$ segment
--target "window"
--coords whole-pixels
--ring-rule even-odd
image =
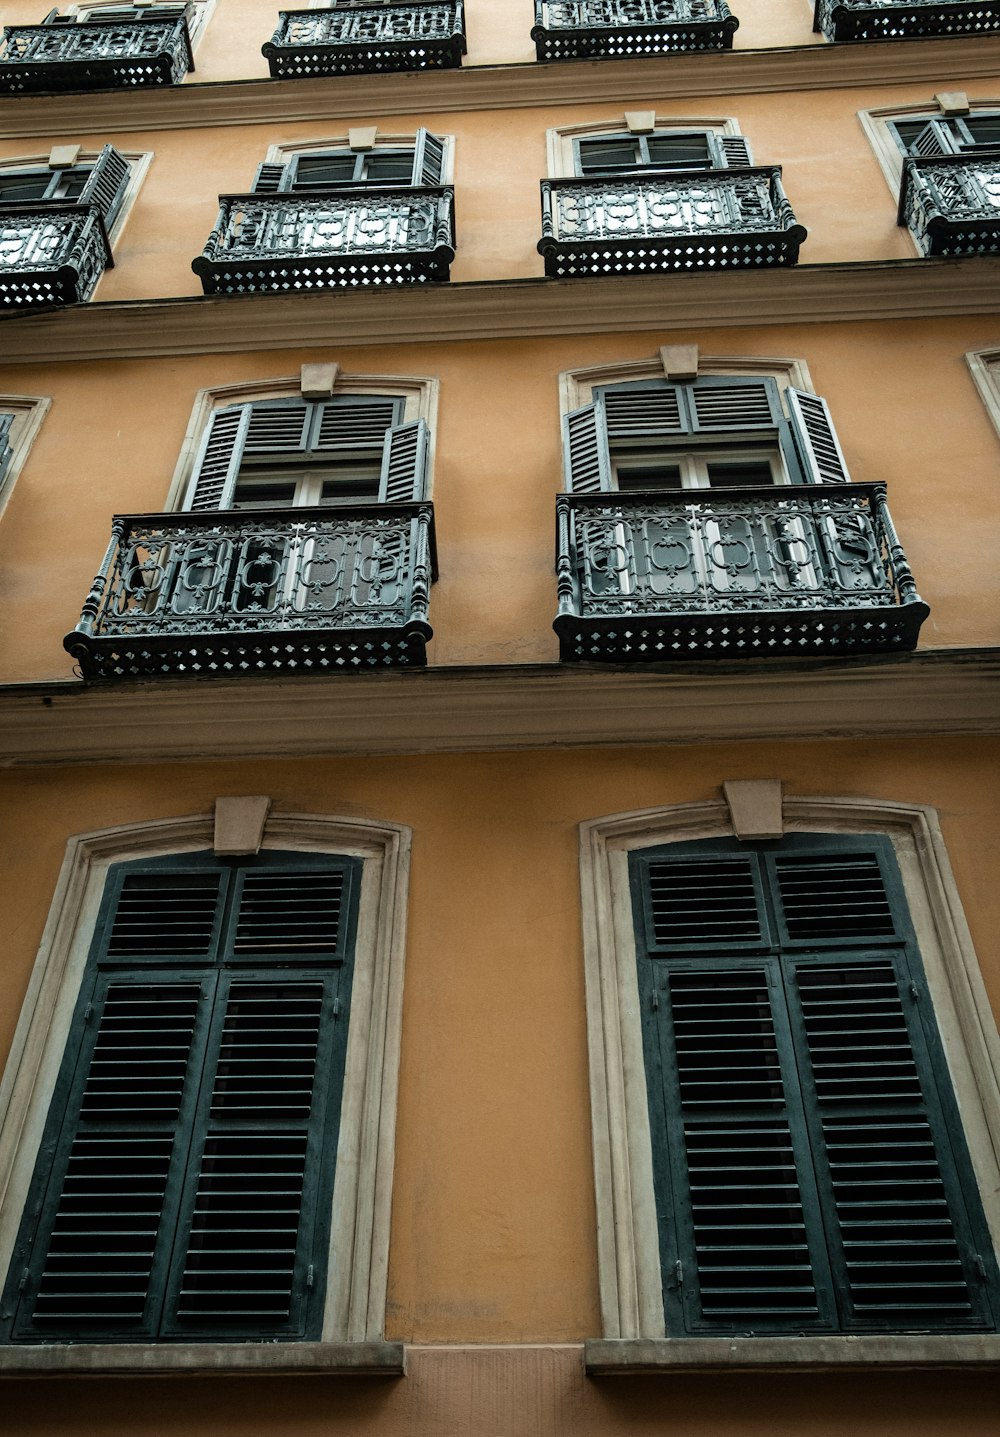
[[[434,186],[442,185],[446,154],[445,141],[421,129],[412,143],[392,143],[366,149],[334,148],[293,152],[287,159],[265,161],[259,168],[253,184],[254,193],[282,193],[302,191],[317,193],[337,191],[344,187],[363,186],[379,187]]]
[[[634,853],[631,870],[666,1326],[674,1334],[994,1330],[997,1268],[962,1137],[917,947],[890,844],[884,839],[800,835],[765,845],[720,839]]]
[[[113,867],[21,1232],[16,1243],[4,1306],[13,1310],[8,1336],[14,1341],[318,1337],[321,1320],[330,1202],[348,1029],[360,862],[271,852],[262,858],[230,862],[203,855]]]
[[[402,424],[404,401],[399,397],[353,394],[317,401],[294,399],[261,400],[216,411],[206,432],[184,507],[195,510],[259,507],[290,508],[311,505],[417,500],[426,497],[428,432],[425,420]]]
[[[581,861],[602,1337],[585,1345],[588,1371],[719,1366],[809,1367],[997,1361],[997,1262],[983,1214],[996,1232],[998,1190],[995,1025],[934,809],[877,799],[795,796],[761,781],[725,785],[728,797],[615,815],[581,825]],[[739,789],[777,789],[772,818],[755,807],[751,824],[773,838],[737,841]]]
[[[647,134],[614,134],[573,139],[576,172],[581,175],[621,173],[641,169],[674,170],[705,170],[715,168],[744,168],[752,165],[748,142],[741,136],[724,136],[710,130],[676,131],[658,131]]]
[[[51,402],[48,398],[36,398],[0,393],[0,515],[4,510],[13,490],[16,481]]]
[[[0,168],[0,206],[53,201],[64,201],[81,205],[94,204],[100,211],[107,229],[111,229],[121,210],[132,175],[131,163],[111,145],[106,145],[100,153],[91,159],[79,160],[68,166],[32,165],[22,168]]]
[[[888,129],[904,155],[898,215],[901,226],[906,224],[927,256],[996,253],[1000,248],[1000,114],[983,111],[892,120]]]
[[[927,157],[936,155],[969,153],[986,147],[1000,146],[1000,113],[972,112],[965,115],[945,117],[940,115],[892,121],[889,126],[904,154]]]
[[[15,418],[14,414],[0,411],[0,494],[2,494],[9,471],[13,453],[13,449],[10,438]]]
[[[566,489],[577,494],[607,490],[675,490],[683,488],[732,487],[796,483],[842,483],[850,480],[825,400],[788,386],[784,392],[787,415],[775,379],[705,376],[683,385],[654,380],[595,387],[593,403],[564,416]]]

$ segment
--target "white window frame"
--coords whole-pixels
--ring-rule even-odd
[[[398,1078],[410,830],[402,825],[324,815],[281,815],[268,818],[261,847],[361,858],[362,869],[354,977],[332,1210],[330,1263],[320,1344],[245,1343],[99,1344],[105,1367],[114,1367],[117,1346],[122,1370],[187,1370],[277,1366],[324,1367],[322,1346],[383,1342]],[[104,829],[71,837],[0,1087],[0,1268],[8,1270],[93,939],[110,864],[212,849],[216,827],[212,813]],[[60,1344],[31,1350],[26,1359],[40,1370],[65,1368],[67,1352],[77,1352],[82,1371],[94,1364],[94,1349]],[[0,1349],[0,1370],[23,1365],[27,1349],[12,1345]]]
[[[284,164],[298,156],[308,156],[327,151],[351,151],[350,134],[346,131],[339,134],[315,140],[275,143],[268,146],[263,163],[272,164]],[[392,150],[415,147],[417,138],[416,132],[403,133],[387,132],[377,128],[375,142],[370,148],[376,151],[381,149]],[[450,185],[454,183],[454,167],[455,141],[452,135],[439,135],[434,132],[443,145],[441,185]]]
[[[678,1344],[666,1337],[637,975],[637,956],[628,868],[630,852],[677,841],[734,836],[728,803],[718,800],[622,813],[581,824],[581,872],[585,974],[598,1241],[598,1260],[603,1339],[588,1356],[595,1371],[613,1343],[623,1343],[621,1364],[660,1365],[705,1365],[714,1352],[720,1366],[761,1363],[779,1366],[864,1361],[868,1342],[872,1361],[890,1362],[908,1351],[917,1355],[913,1365],[944,1355],[990,1353],[993,1363],[1000,1359],[1000,1336],[928,1338],[880,1333],[871,1337],[685,1339]],[[896,851],[963,1126],[993,1242],[1000,1249],[1000,1041],[934,808],[872,799],[785,797],[783,807],[784,832],[887,834]]]
[[[623,113],[600,120],[549,128],[546,132],[548,178],[577,178],[573,141],[630,132],[628,115]],[[743,135],[735,118],[704,117],[690,118],[649,114],[654,121],[653,128],[656,133],[697,130],[713,132],[721,136],[735,137]],[[638,102],[633,112],[640,111]],[[644,129],[636,133],[651,133]]]

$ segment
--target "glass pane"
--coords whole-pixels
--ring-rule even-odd
[[[292,507],[295,502],[297,485],[296,481],[242,480],[237,481],[232,504],[232,508],[271,508],[280,509]]]
[[[371,469],[359,468],[352,468],[329,478],[324,478],[319,502],[323,505],[342,503],[354,499],[364,501],[377,499],[379,483],[379,470],[373,467]]]
[[[581,141],[580,146],[580,166],[582,174],[632,167],[640,162],[639,148],[636,141],[624,139],[603,141]]]
[[[714,488],[771,485],[775,481],[770,463],[765,460],[745,460],[741,461],[711,462],[707,465],[710,484]]]
[[[363,174],[365,179],[370,182],[397,182],[410,183],[413,167],[413,154],[405,152],[388,152],[386,153],[372,153],[366,157]]]
[[[351,182],[355,177],[356,157],[350,151],[313,157],[303,157],[298,160],[293,183],[293,189],[307,188]]]
[[[989,115],[991,116],[966,117],[965,123],[976,145],[993,145],[1000,144],[1000,115]]]
[[[0,174],[0,202],[7,203],[27,202],[44,198],[52,177],[50,171],[40,171],[31,173]]]
[[[627,491],[652,489],[657,490],[680,490],[682,486],[680,466],[650,460],[645,462],[620,464],[617,466],[618,490]]]
[[[709,166],[710,162],[709,144],[707,135],[677,135],[669,136],[650,137],[648,144],[650,163],[658,167],[670,167],[683,168]]]

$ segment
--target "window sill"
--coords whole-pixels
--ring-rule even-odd
[[[670,1371],[713,1372],[740,1370],[784,1371],[841,1368],[856,1370],[944,1369],[974,1366],[1000,1369],[1000,1334],[964,1334],[960,1335],[924,1335],[698,1338],[629,1340],[593,1339],[585,1343],[585,1368],[589,1376],[665,1373]]]
[[[64,1344],[0,1347],[0,1377],[205,1375],[249,1372],[259,1375],[401,1376],[406,1372],[403,1343],[374,1341],[333,1343],[313,1342],[130,1344]]]

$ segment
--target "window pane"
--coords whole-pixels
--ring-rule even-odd
[[[344,152],[313,157],[303,157],[298,160],[293,188],[308,188],[326,184],[335,184],[352,181],[355,174],[356,158],[353,153]]]
[[[650,460],[646,462],[618,464],[617,468],[618,486],[620,490],[626,491],[652,489],[667,490],[679,490],[682,486],[680,466]]]
[[[975,143],[981,145],[992,144],[1000,144],[1000,114],[987,116],[966,117],[965,124]]]
[[[635,141],[620,139],[604,141],[584,141],[580,143],[580,166],[582,173],[586,174],[596,171],[612,170],[637,165],[640,161],[638,146]]]
[[[400,152],[389,152],[384,154],[372,153],[366,157],[363,173],[364,178],[370,182],[400,182],[409,183],[412,175],[413,163],[412,153]]]
[[[52,177],[51,172],[47,170],[27,173],[23,172],[4,175],[0,174],[0,202],[9,203],[27,202],[44,198]]]
[[[241,479],[237,483],[234,494],[232,508],[285,508],[294,506],[297,486],[296,481],[262,481]]]
[[[648,142],[650,163],[659,167],[677,167],[708,166],[710,162],[709,144],[707,135],[676,135],[651,137]]]
[[[708,477],[712,487],[733,487],[769,485],[775,482],[771,464],[765,460],[746,460],[742,461],[712,462],[708,464]]]

